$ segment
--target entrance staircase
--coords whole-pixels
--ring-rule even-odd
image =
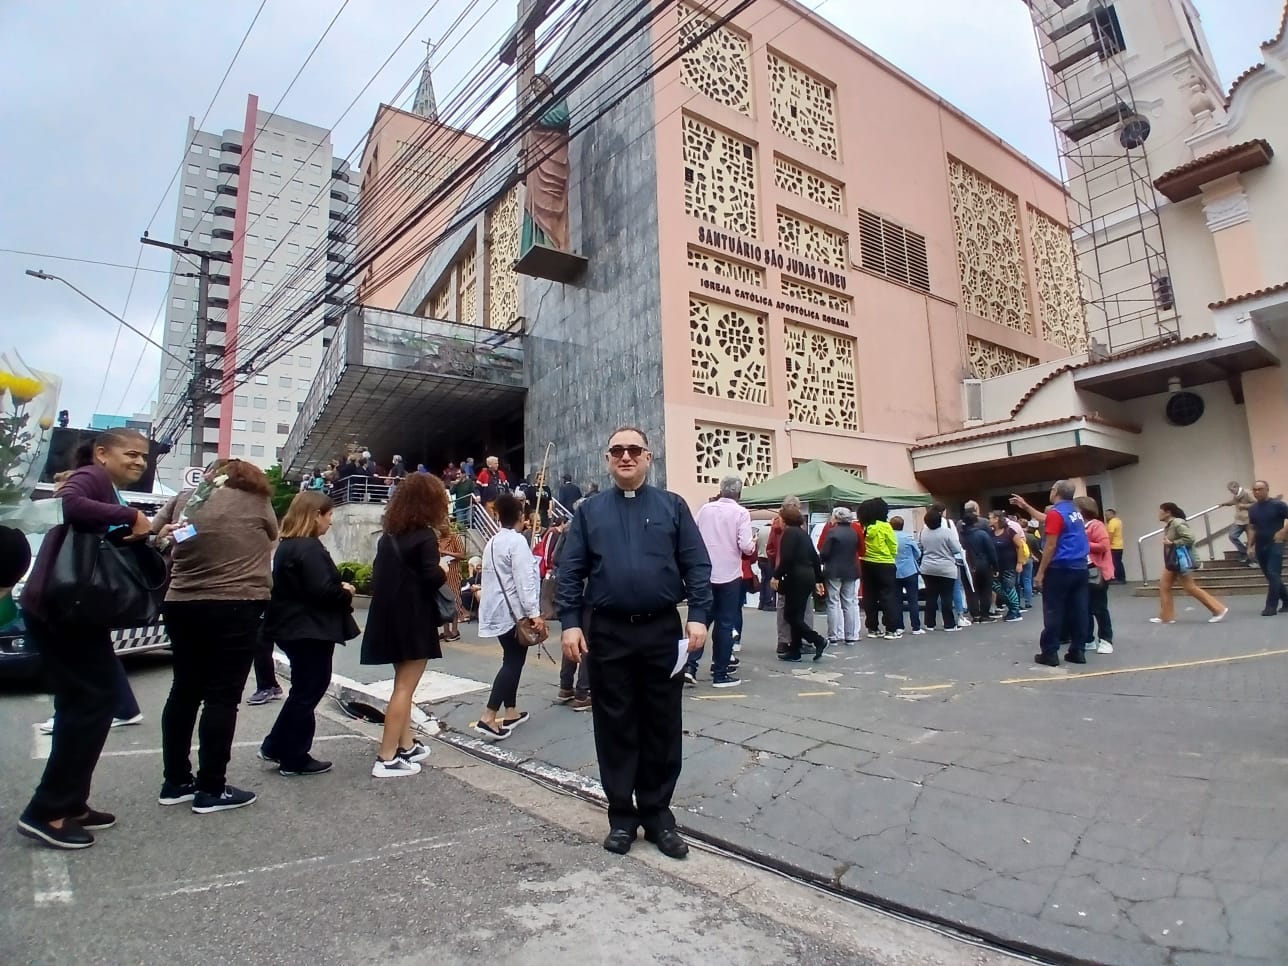
[[[1202,568],[1195,575],[1198,584],[1220,598],[1231,596],[1265,596],[1267,589],[1267,581],[1257,566],[1250,567],[1239,562],[1236,551],[1224,551],[1223,559],[1203,562]],[[1155,580],[1135,588],[1134,596],[1156,598],[1158,594],[1158,586]],[[1285,560],[1284,575],[1288,580],[1288,560]]]

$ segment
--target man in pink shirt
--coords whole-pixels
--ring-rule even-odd
[[[741,683],[737,675],[737,659],[733,657],[734,630],[739,626],[744,599],[743,556],[755,552],[756,545],[749,512],[737,502],[743,487],[741,477],[730,475],[721,479],[719,496],[702,507],[695,518],[711,560],[711,586],[713,598],[711,635],[713,640],[712,683],[715,688],[735,687]],[[684,673],[686,685],[696,685],[698,667],[704,651],[691,651]]]

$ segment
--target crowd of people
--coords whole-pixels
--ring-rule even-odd
[[[790,496],[758,533],[741,502],[742,480],[730,474],[694,517],[680,497],[646,485],[650,456],[643,431],[627,427],[614,434],[605,457],[616,486],[604,496],[583,495],[567,476],[559,491],[576,512],[547,522],[535,547],[527,530],[541,525],[492,459],[473,479],[476,486],[498,488],[490,504],[499,527],[466,571],[447,481],[426,471],[401,475],[384,513],[365,628],[353,618],[354,587],[344,580],[321,540],[331,527],[334,503],[324,489],[304,488],[278,524],[264,471],[240,459],[214,460],[198,486],[178,495],[152,520],[120,499],[147,468],[148,440],[130,429],[105,430],[58,488],[65,520],[42,544],[21,601],[26,627],[47,659],[54,692],[51,751],[40,783],[19,820],[20,833],[58,849],[86,848],[117,819],[90,805],[91,778],[110,728],[140,714],[110,641],[117,600],[103,611],[71,605],[60,551],[83,534],[158,556],[168,573],[161,610],[173,649],[173,681],[161,716],[163,757],[158,803],[205,814],[252,805],[257,795],[227,780],[238,710],[251,668],[277,646],[290,664],[290,691],[257,753],[288,778],[325,774],[333,765],[312,755],[316,708],[329,688],[335,646],[360,637],[362,663],[393,666],[393,688],[371,774],[379,779],[416,775],[430,750],[412,732],[413,697],[428,663],[459,635],[458,622],[477,613],[479,635],[500,641],[502,661],[474,731],[500,741],[530,719],[517,696],[529,650],[543,646],[551,619],[562,628],[559,702],[592,714],[603,785],[610,801],[608,850],[625,853],[639,828],[668,856],[687,852],[668,807],[679,770],[679,693],[697,683],[710,632],[712,686],[737,687],[746,597],[778,612],[778,659],[801,662],[807,644],[816,662],[831,647],[944,629],[947,633],[992,621],[1020,622],[1040,593],[1043,620],[1037,664],[1085,663],[1087,651],[1114,652],[1109,587],[1121,577],[1121,522],[1068,481],[1057,481],[1041,510],[1019,496],[985,514],[970,500],[957,515],[934,503],[920,521],[877,498],[833,509],[827,522],[811,529],[800,500]],[[1267,616],[1288,610],[1282,573],[1288,506],[1258,480],[1250,491],[1231,483],[1232,506],[1245,522],[1248,543],[1234,542],[1268,576]],[[1161,503],[1164,562],[1157,624],[1174,624],[1177,584],[1222,621],[1230,609],[1196,583],[1195,536],[1180,506]],[[813,628],[814,603],[826,600],[826,635]],[[676,606],[686,600],[689,614],[682,625]]]

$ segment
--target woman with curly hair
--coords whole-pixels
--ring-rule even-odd
[[[386,778],[414,775],[420,771],[419,762],[428,756],[429,750],[411,735],[411,713],[413,694],[423,674],[428,659],[442,658],[438,628],[456,619],[456,613],[439,613],[438,592],[447,578],[440,564],[439,535],[447,526],[449,498],[442,482],[434,475],[416,473],[407,477],[394,493],[386,510],[373,568],[372,595],[361,650],[361,661],[364,665],[393,664],[395,682],[386,713],[382,743],[372,770],[373,777]]]

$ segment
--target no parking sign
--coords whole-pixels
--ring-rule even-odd
[[[185,488],[196,488],[201,482],[205,474],[204,467],[189,467],[183,471],[183,483]]]

